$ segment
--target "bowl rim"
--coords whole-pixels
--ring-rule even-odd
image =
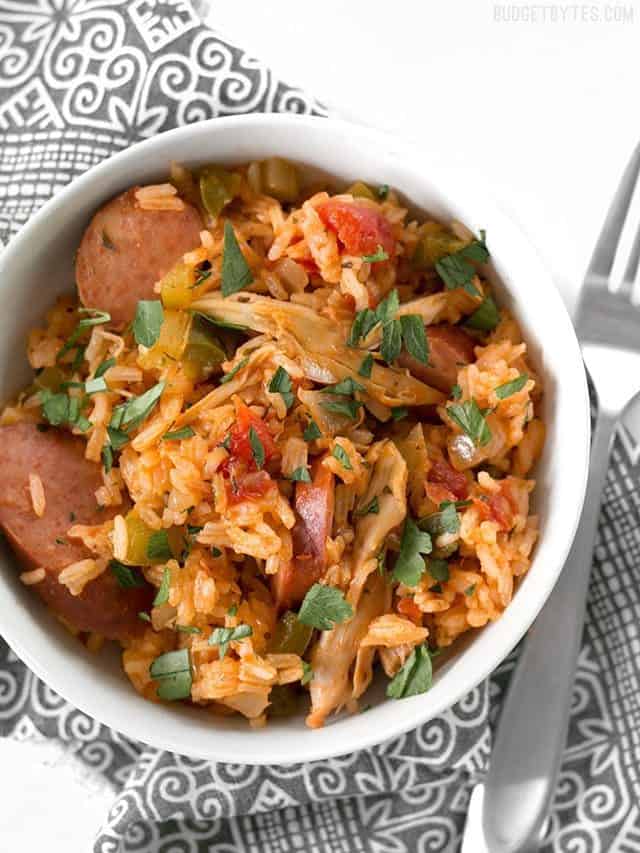
[[[183,725],[172,726],[175,716],[166,714],[166,723],[145,721],[145,714],[127,716],[126,711],[118,711],[118,702],[103,704],[92,694],[91,685],[60,667],[49,668],[21,626],[20,616],[11,609],[15,603],[3,574],[0,583],[0,627],[5,640],[36,675],[73,706],[130,739],[194,758],[256,765],[296,763],[329,758],[373,746],[399,736],[440,715],[485,679],[521,640],[543,606],[557,580],[572,543],[582,509],[588,472],[590,426],[588,389],[578,341],[565,306],[553,282],[528,240],[482,189],[483,209],[490,212],[492,221],[514,241],[514,253],[534,271],[563,336],[568,389],[575,415],[569,459],[562,477],[571,476],[572,497],[563,520],[566,534],[554,553],[555,571],[547,573],[546,582],[530,592],[531,600],[517,608],[515,598],[494,625],[502,625],[493,653],[478,661],[474,676],[460,684],[450,677],[448,689],[441,689],[430,703],[412,699],[393,703],[394,712],[378,716],[385,729],[373,722],[386,701],[367,714],[368,726],[343,726],[344,733],[336,731],[339,723],[310,733],[294,731],[289,738],[270,739],[268,748],[257,733],[248,727],[241,743],[238,732],[219,728],[207,744],[197,745],[185,735]],[[404,156],[416,175],[425,155],[413,144],[398,140],[389,133],[338,119],[281,114],[251,114],[212,119],[177,128],[134,144],[92,167],[48,200],[9,242],[0,256],[0,270],[9,258],[28,250],[29,241],[49,218],[92,185],[98,196],[101,177],[129,162],[137,162],[157,147],[178,146],[194,134],[211,134],[212,144],[216,133],[229,130],[303,129],[314,134],[334,134],[372,143],[381,161],[387,156]],[[464,199],[472,196],[467,174],[462,188],[457,176],[438,167],[438,177],[429,178],[443,195],[464,207]],[[497,264],[503,255],[499,245],[493,257]],[[142,709],[149,706],[136,695]]]

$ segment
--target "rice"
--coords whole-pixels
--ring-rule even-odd
[[[40,518],[44,515],[46,508],[46,501],[43,483],[40,477],[36,474],[30,472],[29,477],[29,487],[31,503],[36,516]]]
[[[178,197],[176,188],[172,184],[166,183],[165,184],[151,185],[137,189],[135,193],[136,200],[141,208],[145,210],[172,211],[179,211],[184,210],[184,202]]]
[[[58,582],[66,586],[72,596],[79,596],[90,581],[93,580],[103,573],[106,568],[106,561],[88,558],[68,565],[62,570],[58,576]]]
[[[46,575],[45,569],[40,567],[20,574],[20,579],[22,583],[28,586],[36,584],[41,582],[45,579]]]

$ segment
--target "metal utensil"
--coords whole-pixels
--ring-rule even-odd
[[[624,409],[640,389],[640,309],[631,300],[640,260],[640,229],[638,225],[620,286],[614,291],[611,286],[611,273],[640,172],[640,144],[631,157],[608,213],[582,286],[575,321],[583,356],[597,391],[598,413],[592,439],[590,471],[582,516],[570,555],[555,588],[528,637],[505,700],[492,753],[490,770],[485,785],[482,822],[485,842],[490,853],[527,853],[538,849],[540,836],[549,810],[567,734],[572,686],[581,639],[597,523],[613,435]]]

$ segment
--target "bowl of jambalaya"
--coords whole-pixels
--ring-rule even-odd
[[[246,763],[291,762],[343,753],[398,735],[442,712],[487,676],[524,634],[553,586],[570,545],[583,497],[589,435],[585,375],[570,321],[548,275],[522,235],[470,182],[430,166],[429,157],[375,132],[328,120],[278,116],[251,116],[205,122],[135,145],[85,174],[52,199],[15,237],[0,260],[3,298],[0,527],[6,544],[0,578],[0,629],[19,655],[54,689],[102,722],[138,739],[188,755]]]

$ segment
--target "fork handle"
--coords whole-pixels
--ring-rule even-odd
[[[573,681],[581,642],[591,566],[599,512],[616,422],[616,418],[604,411],[599,417],[593,434],[588,482],[584,506],[573,546],[556,586],[529,634],[512,679],[503,707],[492,752],[483,801],[483,828],[489,853],[529,853],[538,849],[544,824],[550,808],[567,734]]]

